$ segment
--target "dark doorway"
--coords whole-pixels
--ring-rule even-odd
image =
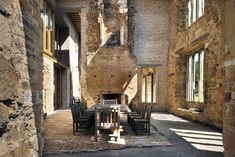
[[[61,89],[62,85],[62,69],[58,67],[55,66],[54,71],[54,107],[55,111],[57,109],[61,109],[62,105],[62,87]]]

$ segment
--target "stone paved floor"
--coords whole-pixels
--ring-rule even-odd
[[[109,133],[101,134],[100,142],[96,142],[94,138],[95,132],[94,134],[94,129],[89,133],[83,132],[79,132],[74,135],[72,133],[72,123],[71,114],[70,110],[61,110],[47,117],[44,124],[44,137],[45,141],[44,154],[54,154],[69,153],[88,152],[92,152],[102,150],[109,150],[129,148],[138,147],[142,147],[165,146],[171,146],[173,145],[171,141],[164,137],[164,135],[158,131],[156,127],[151,126],[151,133],[149,137],[145,133],[143,134],[134,135],[132,131],[125,121],[121,125],[122,129],[121,134],[121,138],[118,142],[110,140]],[[124,115],[122,119],[127,119]]]
[[[110,150],[95,152],[83,152],[70,154],[54,155],[44,155],[44,157],[75,157],[79,156],[84,157],[114,157],[118,156],[127,157],[223,157],[222,134],[218,131],[205,126],[182,119],[169,114],[159,113],[153,113],[151,122],[153,126],[157,127],[160,132],[167,138],[171,140],[175,144],[172,146],[168,146],[145,148],[131,148],[119,150]]]

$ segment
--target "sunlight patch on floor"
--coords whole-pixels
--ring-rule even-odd
[[[193,133],[197,134],[212,135],[221,136],[222,138],[222,133],[210,131],[203,131],[199,130],[201,131],[196,130],[182,129],[177,129],[169,128],[173,131],[183,133],[188,133],[193,134]]]
[[[223,152],[224,150],[225,149],[221,146],[206,145],[200,144],[194,144],[192,143],[191,145],[200,150],[203,150],[215,152]]]
[[[222,134],[217,132],[209,131],[199,131],[195,130],[179,129],[170,128],[170,130],[174,132],[181,137],[191,144],[191,145],[200,150],[203,150],[217,152],[222,152],[224,151],[222,139]]]
[[[125,139],[120,139],[117,141],[115,141],[112,137],[110,141],[107,142],[110,143],[115,144],[126,145],[126,143]]]
[[[167,121],[180,122],[188,122],[188,121],[181,118],[177,117],[173,115],[166,114],[156,113],[152,113],[151,118],[155,120],[163,121]]]

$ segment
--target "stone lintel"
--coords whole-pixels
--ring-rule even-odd
[[[148,67],[155,67],[164,66],[161,64],[137,64],[137,68]]]

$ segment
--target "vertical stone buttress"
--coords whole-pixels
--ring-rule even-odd
[[[224,63],[224,76],[223,81],[225,93],[224,94],[225,98],[223,122],[223,136],[224,150],[225,148],[224,155],[226,157],[234,157],[235,155],[235,145],[234,147],[235,139],[235,37],[234,39],[235,33],[235,23],[234,16],[230,16],[235,14],[235,5],[234,0],[226,0],[225,5],[224,11],[225,21],[224,31],[225,39],[225,53],[226,59]]]
[[[41,98],[42,87],[40,83],[42,83],[40,70],[42,66],[41,49],[41,40],[40,14],[38,4],[35,0],[0,0],[0,59],[1,64],[0,71],[1,74],[0,79],[0,93],[1,91],[0,100],[0,156],[5,156],[9,157],[13,156],[28,157],[37,157],[40,153],[38,142],[38,135],[40,134],[41,122],[41,114],[40,107],[42,99]]]

